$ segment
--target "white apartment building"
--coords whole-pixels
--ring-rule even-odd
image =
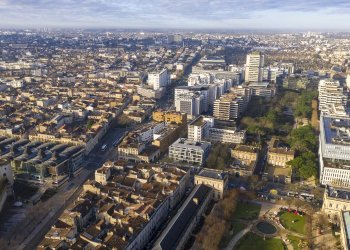
[[[319,98],[319,109],[322,113],[326,114],[330,114],[333,106],[346,106],[348,97],[347,96],[344,91],[344,88],[340,85],[339,81],[335,81],[330,79],[323,79],[325,80],[321,80],[318,87],[319,95],[318,100]]]
[[[190,164],[194,164],[203,165],[203,164],[209,153],[211,145],[209,142],[198,142],[185,138],[180,138],[172,144],[169,148],[169,157],[174,160],[180,162],[186,162]]]
[[[246,58],[245,73],[245,81],[248,82],[259,82],[263,81],[263,77],[264,71],[263,73],[264,61],[264,55],[260,52],[253,52],[249,54],[248,54]]]
[[[159,90],[160,88],[168,86],[170,82],[168,73],[166,69],[161,70],[163,71],[157,72],[153,72],[148,74],[148,85],[153,87],[154,90]]]
[[[252,89],[248,87],[240,85],[239,86],[235,86],[231,88],[231,92],[234,93],[239,96],[242,96],[244,100],[244,110],[246,109],[252,97]]]
[[[188,128],[188,139],[199,142],[203,141],[205,138],[209,136],[209,129],[214,126],[214,118],[212,117],[199,116],[191,122],[189,123]]]
[[[245,142],[246,136],[246,131],[243,130],[239,131],[235,129],[225,128],[219,128],[213,127],[209,129],[209,140],[213,142],[231,143],[242,144]]]
[[[242,96],[238,96],[233,93],[229,93],[216,100],[214,103],[213,116],[218,119],[220,120],[224,120],[228,121],[230,120],[234,120],[240,117],[243,112],[244,112],[245,102],[244,98]]]
[[[204,96],[198,93],[189,93],[185,94],[178,94],[175,100],[175,107],[176,111],[180,112],[185,113],[190,117],[195,117],[199,115],[203,112],[204,112],[204,102],[205,104]]]
[[[337,118],[329,116],[321,115],[320,122],[319,152],[320,164],[320,180],[321,184],[342,187],[350,187],[350,118]]]
[[[7,87],[8,86],[11,86],[13,88],[22,88],[24,85],[24,81],[20,79],[14,79],[11,81],[6,82]]]
[[[268,82],[252,82],[244,84],[244,87],[251,89],[252,93],[251,91],[252,96],[257,96],[270,98],[274,96],[275,96],[277,90],[275,85],[271,84]]]
[[[157,123],[152,122],[150,123],[144,124],[143,126],[136,130],[134,130],[134,133],[139,135],[139,139],[141,142],[145,142],[148,143],[152,141],[155,134],[164,129],[165,125],[163,122]]]
[[[199,115],[203,112],[205,112],[208,110],[209,90],[209,86],[198,85],[196,86],[187,86],[177,87],[175,90],[175,95],[174,102],[176,111],[186,113],[192,117]]]

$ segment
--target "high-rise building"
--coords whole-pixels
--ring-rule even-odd
[[[158,90],[163,87],[165,87],[169,85],[170,81],[168,73],[166,69],[164,69],[159,72],[153,72],[148,74],[148,85],[153,87],[154,90]]]
[[[264,68],[264,55],[260,52],[255,52],[249,53],[246,58],[245,73],[245,81],[248,82],[259,82],[263,81],[264,71],[263,66]]]
[[[234,120],[240,117],[244,110],[244,98],[233,93],[229,93],[216,100],[214,103],[213,116],[218,119],[220,120],[224,120],[228,121],[230,120]]]
[[[347,103],[348,98],[344,91],[344,88],[340,85],[339,81],[337,81],[329,79],[324,79],[326,80],[321,80],[318,87],[319,95],[318,100],[319,98],[319,109],[322,113],[327,114],[328,114],[332,113],[332,109],[334,109],[334,107],[345,107]]]
[[[348,74],[346,80],[346,86],[349,91],[350,89],[350,74]]]
[[[182,94],[178,94],[175,100],[175,105],[176,111],[180,112],[185,113],[190,117],[194,117],[200,115],[203,111],[204,113],[204,96],[199,93],[186,93]]]
[[[167,40],[168,38],[168,43],[182,43],[183,41],[183,36],[179,34],[170,34],[172,35],[168,35]]]
[[[188,126],[188,138],[191,140],[199,142],[204,140],[204,138],[209,136],[209,129],[214,126],[214,118],[212,117],[199,116],[199,117],[193,120]]]
[[[200,85],[194,86],[183,86],[175,88],[175,96],[174,100],[176,111],[186,113],[191,116],[195,116],[199,115],[203,112],[205,112],[208,110],[209,90],[209,86],[205,85],[206,86]]]

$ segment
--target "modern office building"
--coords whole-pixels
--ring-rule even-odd
[[[338,118],[329,116],[321,115],[320,120],[319,154],[320,162],[320,180],[321,184],[342,187],[350,187],[350,118]]]
[[[169,157],[174,160],[178,162],[186,162],[190,164],[197,164],[201,166],[203,164],[209,153],[211,145],[209,142],[198,142],[185,138],[180,138],[172,144],[169,148]]]
[[[260,52],[255,51],[247,55],[246,59],[245,72],[245,82],[259,82],[263,81],[263,75],[264,59],[264,55]]]

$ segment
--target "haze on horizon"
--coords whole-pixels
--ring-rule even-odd
[[[268,29],[321,30],[350,31],[350,0],[288,0],[284,1],[274,0],[178,0],[87,0],[83,1],[75,0],[0,0],[0,28],[41,28],[45,27],[62,28],[149,28],[202,29]]]

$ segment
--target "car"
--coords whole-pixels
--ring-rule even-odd
[[[103,144],[101,148],[101,151],[106,151],[107,147],[107,144]]]

